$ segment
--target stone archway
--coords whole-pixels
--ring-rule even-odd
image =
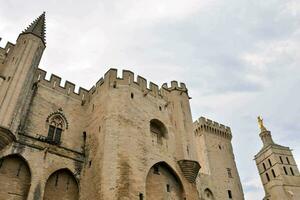
[[[184,199],[184,190],[181,182],[176,174],[169,165],[164,162],[160,162],[151,167],[151,168],[148,173],[146,181],[146,199],[149,200],[180,200]]]
[[[44,196],[44,200],[78,200],[79,198],[79,189],[78,184],[74,176],[69,170],[65,169],[62,169],[55,172],[51,175],[47,181],[45,188]]]
[[[31,181],[31,175],[29,167],[27,163],[21,156],[17,155],[10,155],[0,159],[0,200],[26,200],[28,195],[29,190]]]

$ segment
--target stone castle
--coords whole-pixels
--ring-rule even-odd
[[[117,77],[117,69],[111,69],[89,90],[80,88],[78,93],[74,92],[75,85],[67,80],[62,87],[60,77],[52,74],[50,80],[45,80],[46,72],[38,67],[45,47],[45,12],[20,34],[15,44],[9,43],[4,48],[0,48],[0,200],[151,200],[243,200],[244,196],[237,169],[231,143],[232,136],[230,128],[203,117],[193,122],[191,114],[188,91],[185,84],[172,81],[170,85],[164,84],[160,87],[140,76],[136,76],[130,71],[123,70],[122,77]]]
[[[291,151],[293,151],[288,147],[282,146],[275,143],[272,138],[271,132],[265,128],[262,117],[258,117],[258,120],[260,128],[260,136],[263,143],[262,149],[255,155],[255,159],[259,174],[264,188],[265,194],[264,200],[296,200],[300,199],[300,177],[298,168],[294,158]]]

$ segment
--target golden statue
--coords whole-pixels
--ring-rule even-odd
[[[258,120],[258,124],[261,131],[266,131],[267,130],[264,125],[263,122],[263,118],[260,116],[257,117]]]

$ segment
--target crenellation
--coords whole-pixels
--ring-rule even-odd
[[[71,96],[78,99],[78,100],[82,100],[86,98],[88,95],[89,91],[83,88],[79,87],[79,90],[77,94],[75,91],[75,87],[77,86],[73,83],[69,81],[66,81],[64,85],[62,87],[61,82],[62,78],[52,73],[49,80],[47,80],[46,77],[47,72],[39,68],[38,67],[36,74],[36,81],[41,84],[45,86],[53,89],[69,96]]]
[[[7,42],[4,49],[5,49],[6,54],[8,54],[11,48],[15,46],[16,45],[10,42]]]
[[[207,118],[203,117],[200,117],[199,119],[194,122],[194,132],[196,135],[201,134],[202,131],[207,131],[218,135],[226,138],[231,139],[232,137],[231,131],[230,127],[224,125]]]
[[[113,82],[117,80],[117,69],[113,68],[110,68],[104,75],[104,82],[107,82],[109,85],[110,87],[113,83]]]
[[[71,93],[75,93],[75,84],[71,82],[67,81],[66,80],[64,87],[65,88],[67,89],[67,94],[70,95]]]
[[[0,47],[0,60],[3,65],[4,63],[4,62],[7,57],[9,52],[10,52],[11,48],[13,48],[15,45],[13,43],[9,42],[7,42],[4,48]]]
[[[156,97],[158,96],[160,92],[159,89],[158,85],[155,84],[151,82],[149,84],[149,89],[151,94]]]
[[[185,84],[183,83],[179,83],[178,85],[178,81],[173,81],[175,80],[171,81],[171,86],[169,87],[167,83],[165,83],[162,85],[162,89],[164,89],[168,91],[176,90],[187,93],[188,91]]]
[[[122,78],[125,84],[127,83],[128,84],[132,84],[134,81],[134,73],[128,70],[123,70],[122,73]]]
[[[96,87],[100,87],[104,82],[104,80],[102,76],[97,82],[96,85]]]
[[[137,78],[137,83],[142,91],[144,92],[147,88],[147,80],[144,78],[138,75]]]
[[[61,87],[62,87],[61,84],[61,78],[58,76],[54,74],[51,74],[50,79],[50,83],[52,88]]]

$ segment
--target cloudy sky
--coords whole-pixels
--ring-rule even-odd
[[[266,127],[272,131],[274,140],[280,144],[291,147],[298,163],[300,166],[300,122],[299,88],[300,84],[300,2],[296,0],[268,0],[260,1],[238,0],[112,0],[77,1],[68,0],[39,1],[30,0],[24,1],[0,0],[0,35],[3,39],[0,44],[3,47],[7,41],[15,42],[18,35],[30,22],[44,11],[46,11],[47,37],[47,47],[40,65],[44,69],[88,89],[111,67],[130,70],[160,85],[165,82],[176,80],[186,83],[192,98],[191,103],[194,119],[205,116],[230,126],[233,133],[233,144],[239,171],[245,194],[247,200],[261,200],[264,194],[253,158],[262,146],[258,133],[256,117],[261,114],[265,120]]]

